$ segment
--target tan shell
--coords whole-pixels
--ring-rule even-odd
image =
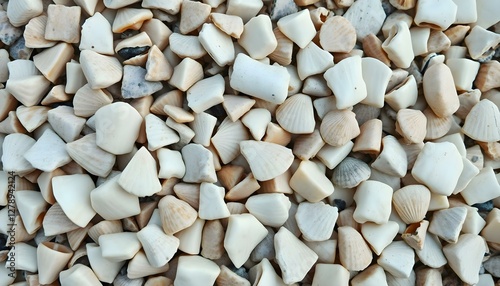
[[[230,162],[236,158],[240,153],[240,142],[250,139],[249,133],[240,120],[232,122],[228,116],[220,125],[217,131],[211,140],[213,145],[217,151],[223,163],[226,164]]]
[[[351,271],[360,271],[366,268],[371,264],[372,260],[372,252],[370,248],[363,238],[361,234],[355,229],[348,226],[338,227],[338,240],[340,263],[347,269]]]
[[[314,111],[312,101],[310,97],[304,94],[299,93],[286,99],[284,103],[280,105],[276,111],[276,119],[282,128],[293,134],[308,134],[313,132],[315,126]]]
[[[387,54],[382,48],[382,41],[373,34],[369,34],[363,39],[362,43],[363,49],[366,55],[370,57],[376,58],[381,61],[385,64],[390,67],[390,60]]]
[[[290,64],[292,60],[293,48],[293,42],[284,35],[279,29],[280,28],[275,28],[273,31],[277,41],[277,46],[275,50],[270,54],[268,56],[270,59],[280,64],[281,65],[286,66]]]
[[[166,234],[170,235],[178,232],[191,226],[195,221],[197,217],[197,212],[187,203],[183,201],[178,199],[171,195],[167,195],[161,199],[158,205],[159,210],[163,228]]]
[[[322,48],[327,51],[332,52],[344,53],[348,53],[354,48],[356,41],[356,31],[352,24],[345,18],[341,16],[335,16],[326,20],[321,27],[319,34],[320,43]]]
[[[457,45],[461,43],[464,39],[467,32],[472,28],[468,25],[459,25],[452,27],[444,31],[445,35],[449,38],[451,45]]]
[[[481,91],[481,92],[485,92],[491,90],[491,89],[500,87],[500,63],[495,60],[482,63],[474,83]]]
[[[408,109],[400,109],[397,114],[396,129],[397,132],[404,137],[407,143],[416,143],[423,142],[426,135],[426,130],[427,120],[425,116],[422,112],[418,110]]]
[[[427,130],[425,138],[426,140],[430,140],[439,138],[447,134],[451,127],[453,123],[453,118],[450,116],[441,118],[437,116],[430,108],[426,108],[423,113],[427,119]]]
[[[321,123],[320,128],[320,132],[322,136],[324,141],[328,144],[334,146],[342,146],[360,134],[360,130],[357,122],[355,118],[356,114],[349,110],[346,109],[342,110],[336,110],[328,112],[324,117]]]
[[[394,192],[393,197],[393,204],[397,212],[403,221],[408,224],[420,222],[425,216],[428,210],[431,198],[431,194],[428,188],[422,185],[410,185],[402,188]]]

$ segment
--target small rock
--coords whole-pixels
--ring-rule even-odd
[[[299,10],[294,0],[273,0],[271,5],[270,8],[270,14],[271,20],[276,21],[285,16],[298,12]]]
[[[7,16],[7,12],[5,11],[0,11],[0,41],[4,43],[6,45],[10,45],[13,43],[22,35],[23,31],[21,28],[14,27],[9,21]]]
[[[358,41],[362,41],[364,37],[372,33],[375,35],[377,35],[381,28],[383,24],[386,17],[382,4],[380,0],[358,0],[351,6],[343,16],[350,21],[355,28],[357,35]]]
[[[148,46],[144,46],[140,47],[130,47],[124,48],[118,51],[117,53],[125,60],[127,60],[131,58],[142,54],[149,50],[150,47]]]
[[[140,98],[145,96],[150,95],[163,88],[162,83],[158,82],[150,82],[145,80],[145,76],[147,72],[144,68],[136,66],[129,65],[125,65],[124,68],[123,78],[121,90],[123,98],[127,99],[134,98]]]
[[[500,276],[500,256],[496,256],[489,259],[485,262],[483,263],[484,267],[488,273],[489,272],[492,276],[499,278]]]
[[[10,55],[14,60],[21,59],[29,59],[32,53],[33,49],[29,48],[26,47],[24,37],[20,37],[10,48]]]
[[[490,200],[483,203],[480,203],[474,204],[471,206],[478,208],[478,211],[483,211],[488,212],[492,210],[494,206],[493,201],[494,200]]]

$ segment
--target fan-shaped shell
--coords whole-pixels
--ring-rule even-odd
[[[358,124],[355,117],[356,115],[352,111],[343,109],[345,110],[334,110],[327,113],[324,117],[320,126],[320,132],[323,139],[327,144],[334,146],[342,146],[352,139],[360,134],[360,130]]]
[[[334,170],[332,176],[332,181],[334,185],[344,188],[353,188],[357,186],[362,182],[367,180],[371,174],[371,170],[369,166],[364,162],[358,159],[351,157],[346,157]]]
[[[139,30],[143,22],[152,18],[154,14],[148,9],[123,8],[118,10],[112,26],[112,31],[115,33],[121,33],[129,29],[134,30]]]
[[[330,52],[348,53],[354,48],[356,41],[356,31],[352,24],[345,18],[341,16],[335,16],[326,20],[321,27],[319,34],[320,43],[323,49]]]
[[[251,170],[255,178],[260,181],[266,181],[274,178],[284,173],[291,165],[294,158],[292,150],[277,144],[258,141],[249,140],[245,141],[241,141],[240,146],[241,152],[249,164]]]
[[[293,48],[293,42],[284,35],[279,29],[278,27],[273,30],[275,36],[278,44],[276,48],[268,57],[272,60],[284,66],[286,66],[290,64],[292,60]]]
[[[484,142],[494,142],[500,140],[500,113],[498,107],[494,103],[487,99],[483,99],[473,107],[465,119],[465,122],[462,128],[462,130],[465,134],[473,139]]]
[[[45,29],[48,17],[45,15],[41,15],[31,19],[25,27],[24,34],[25,43],[26,47],[33,48],[46,48],[54,46],[58,42],[47,40],[44,38],[45,33]]]
[[[226,164],[230,162],[236,158],[240,153],[240,142],[244,140],[248,140],[250,138],[248,133],[246,129],[240,120],[233,122],[227,116],[219,127],[216,133],[211,140],[213,145],[217,151],[223,163]]]
[[[182,91],[178,90],[172,90],[157,97],[150,108],[151,112],[157,115],[167,115],[164,111],[164,106],[166,105],[170,105],[180,107],[182,107],[183,103],[183,99],[184,99]]]
[[[285,223],[288,218],[289,214],[289,210],[291,206],[291,203],[288,197],[281,193],[277,193],[273,194],[262,194],[251,196],[247,201],[245,205],[249,212],[257,218],[262,224],[273,227],[281,227]]]
[[[427,131],[426,132],[427,119],[423,113],[419,110],[407,109],[400,109],[397,114],[396,131],[401,135],[402,135],[407,143],[416,143],[423,142]]]
[[[113,102],[113,97],[109,94],[100,89],[93,89],[87,84],[78,90],[73,98],[73,102],[74,110],[75,115],[85,117],[89,117],[95,114],[95,113],[100,107],[104,106]]]
[[[423,185],[410,185],[402,188],[394,192],[393,197],[393,204],[397,212],[403,221],[408,224],[419,222],[423,220],[428,210],[430,202],[431,196],[430,190]]]
[[[279,106],[276,112],[276,119],[282,128],[291,133],[298,134],[308,134],[313,132],[315,127],[314,112],[312,101],[310,97],[301,93],[294,95],[285,100],[285,102]]]
[[[427,120],[427,131],[425,137],[426,140],[430,140],[439,138],[447,134],[451,127],[454,119],[450,116],[441,118],[435,115],[434,113],[430,108],[426,108],[423,112]]]

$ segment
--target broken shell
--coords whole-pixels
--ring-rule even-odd
[[[423,113],[419,110],[407,109],[400,109],[397,114],[396,129],[397,132],[404,137],[405,141],[410,144],[423,142],[425,138],[426,134],[427,119]]]
[[[429,53],[439,53],[446,50],[450,47],[451,43],[451,42],[447,36],[441,31],[431,30],[429,38],[427,44],[427,49]],[[433,58],[431,62],[435,60],[442,56],[438,56],[434,58]]]
[[[354,146],[352,147],[352,151],[357,152],[378,154],[381,148],[382,126],[382,121],[375,118],[367,121],[360,126],[360,134],[355,140]],[[320,156],[320,160],[322,160]]]
[[[433,29],[441,30],[445,30],[449,27],[454,23],[456,19],[457,9],[457,5],[451,0],[442,1],[438,3],[434,3],[434,1],[426,0],[417,2],[415,20],[416,25],[424,27],[429,27]]]
[[[361,232],[365,240],[368,242],[375,254],[380,255],[385,248],[392,242],[398,233],[399,227],[397,223],[391,220],[386,223],[382,224],[378,224],[370,222],[364,223],[361,226]]]
[[[83,117],[89,117],[95,114],[96,111],[103,106],[110,104],[114,101],[111,95],[100,89],[93,89],[86,83],[83,87],[79,88],[73,98],[73,102],[74,110],[75,115]]]
[[[80,62],[82,70],[88,82],[93,89],[104,88],[108,87],[120,81],[123,75],[122,66],[118,60],[114,57],[102,55],[90,50],[83,50],[80,54]]]
[[[302,161],[297,169],[291,178],[289,184],[292,189],[303,197],[310,202],[318,202],[332,194],[334,190],[334,187],[325,175],[325,173],[321,171],[315,163],[310,161]]]
[[[43,198],[40,192],[34,191],[15,191],[15,197],[17,208],[22,219],[24,225],[28,234],[32,234],[36,232],[42,225],[42,220],[47,208],[47,202]]]
[[[415,254],[412,248],[407,245],[404,241],[394,241],[383,250],[380,256],[376,262],[385,269],[384,270],[390,273],[395,277],[401,277],[399,278],[409,277],[415,263],[414,258]]]
[[[93,16],[86,19],[82,26],[81,34],[81,38],[79,48],[81,50],[91,50],[98,53],[106,55],[114,55],[113,46],[113,37],[111,27],[111,25],[104,16],[100,12],[96,12]]]
[[[450,69],[452,73],[456,89],[459,90],[463,90],[467,91],[472,89],[472,85],[474,80],[475,79],[481,65],[478,62],[467,59],[447,59],[446,64]]]
[[[264,181],[272,179],[285,172],[292,164],[294,156],[291,150],[278,144],[248,140],[248,141],[240,141],[240,149],[242,154],[245,158],[250,166],[250,167],[255,178],[260,181]]]
[[[460,105],[454,83],[453,76],[450,69],[444,64],[435,64],[428,68],[423,77],[423,86],[425,98],[427,102],[435,114],[439,117],[448,117],[458,110]]]
[[[392,200],[395,209],[400,217],[405,223],[409,224],[416,223],[422,221],[426,214],[429,208],[429,204],[431,199],[431,194],[429,190],[425,186],[421,185],[410,185],[402,188],[394,192]]]
[[[38,169],[46,172],[50,172],[61,166],[65,165],[71,161],[71,159],[67,153],[64,141],[52,130],[48,129],[43,134],[33,146],[24,154],[24,158],[29,161],[32,166]]]
[[[225,193],[223,187],[219,187],[213,184],[203,182],[200,187],[199,200],[199,208],[198,215],[201,219],[210,220],[220,219],[229,217],[230,213],[224,201],[224,197]]]
[[[280,105],[276,111],[276,119],[280,125],[284,129],[289,132],[293,134],[305,134],[312,133],[314,130],[315,124],[313,107],[311,98],[308,96],[300,93],[290,97],[281,105]]]
[[[390,66],[390,60],[387,55],[387,53],[383,50],[382,45],[382,41],[373,34],[369,34],[363,39],[362,44],[363,49],[366,55],[366,56],[375,58],[384,63],[385,65]]]
[[[317,254],[309,248],[289,231],[289,230],[282,226],[279,231],[276,233],[274,241],[274,246],[276,250],[276,260],[282,272],[283,280],[286,284],[290,284],[301,281],[312,267],[318,258]]]
[[[230,87],[241,92],[273,103],[280,104],[284,102],[287,96],[290,78],[290,75],[285,67],[273,65],[267,65],[240,53],[236,57],[233,67],[233,71],[230,78]],[[259,85],[255,85],[254,82],[259,82]]]
[[[386,40],[383,42],[382,47],[387,54],[389,58],[397,67],[404,68],[408,68],[413,60],[414,58],[414,53],[412,47],[411,36],[409,28],[407,24],[401,21],[395,24],[390,30],[389,34]]]
[[[388,1],[392,4],[391,5],[400,10],[408,10],[414,8],[417,2],[416,0],[390,0]]]
[[[360,0],[354,2],[343,16],[349,21],[352,25],[356,29],[357,39],[361,41],[365,38],[365,36],[371,33],[376,35],[380,30],[386,17],[383,7],[381,2],[377,1],[370,0],[366,0],[358,1]]]
[[[459,237],[460,232],[465,221],[467,213],[467,208],[463,207],[452,207],[454,208],[445,209],[434,212],[432,219],[429,226],[428,231],[436,235],[446,241],[450,243],[456,243]]]
[[[45,30],[48,16],[43,14],[36,17],[30,19],[24,30],[23,36],[26,42],[25,43],[26,47],[31,48],[46,48],[54,46],[56,42],[45,39]]]
[[[356,31],[352,24],[345,18],[340,16],[336,16],[328,18],[321,27],[319,34],[319,40],[322,48],[329,52],[348,53],[354,48],[356,41]]]
[[[238,215],[232,215],[230,216],[224,240],[224,246],[232,263],[237,267],[241,267],[250,256],[251,252],[257,245],[260,242],[265,238],[268,232],[266,228],[251,214],[242,214]]]
[[[70,157],[77,163],[90,173],[97,176],[106,177],[110,173],[112,168],[115,163],[115,155],[108,153],[97,146],[96,141],[96,134],[89,134],[77,140],[66,144],[66,149]]]
[[[489,31],[482,27],[478,25],[476,25],[465,38],[465,43],[468,49],[469,54],[473,60],[479,60],[484,58],[488,51],[492,49],[496,49],[500,43],[500,35],[491,31]]]
[[[395,110],[395,111],[412,106],[416,103],[418,96],[418,92],[417,83],[413,75],[410,75],[404,79],[401,83],[390,90],[385,96],[385,100],[389,106]]]
[[[479,279],[479,270],[485,251],[486,253],[484,239],[478,235],[470,234],[462,234],[456,243],[451,243],[442,248],[450,266],[463,282],[473,284],[477,283]]]
[[[214,284],[221,271],[218,265],[210,260],[207,259],[200,256],[180,256],[178,262],[174,283],[176,285],[182,286],[197,285],[205,284],[210,285]]]
[[[371,264],[372,260],[372,253],[369,247],[359,232],[355,229],[351,227],[347,226],[343,226],[338,228],[338,237],[339,255],[341,264],[347,269],[351,271],[360,271],[365,269]]]
[[[138,215],[140,212],[139,200],[137,196],[129,193],[122,188],[118,183],[119,175],[118,175],[108,180],[99,186],[90,193],[91,202],[92,206],[100,216],[107,220],[116,220]],[[114,198],[111,201],[110,198]]]
[[[368,180],[360,183],[356,190],[354,197],[356,204],[356,208],[353,215],[354,220],[362,224],[366,222],[374,222],[378,224],[383,224],[388,222],[391,211],[391,200],[393,191],[391,187],[383,183],[376,181]]]
[[[335,95],[336,101],[336,107],[339,109],[344,109],[355,105],[363,100],[367,97],[367,88],[362,75],[362,64],[361,57],[357,56],[353,56],[342,60],[324,73],[324,77]]]
[[[499,122],[500,118],[500,113],[497,106],[493,103],[486,99],[480,100],[480,102],[473,106],[466,118],[462,130],[465,134],[473,139],[484,142],[492,142],[500,140],[500,129],[496,122]]]
[[[251,214],[255,216],[263,225],[274,227],[279,227],[283,225],[288,218],[288,214],[291,204],[289,198],[282,194],[261,194],[259,195],[251,196],[245,204],[245,206]]]
[[[333,60],[333,56],[328,52],[324,50],[317,46],[314,42],[310,42],[307,46],[297,52],[296,58],[297,62],[297,68],[298,74],[300,79],[303,80],[313,75],[324,73],[328,69],[334,66]]]
[[[65,70],[66,64],[71,58],[73,56],[74,50],[72,45],[67,43],[60,43],[52,47],[44,50],[40,53],[35,55],[33,58],[34,63],[37,68],[46,78],[52,82],[54,82],[62,75]]]
[[[152,12],[148,9],[123,8],[118,9],[112,25],[112,29],[113,33],[121,33],[129,29],[134,30],[139,30],[142,25],[144,21],[151,19],[153,16]]]
[[[137,232],[118,232],[120,233],[105,234],[99,235],[99,244],[101,248],[103,258],[105,258],[113,262],[119,262],[127,260],[132,258],[138,253],[141,248],[141,244],[137,237]]]
[[[15,115],[19,121],[28,132],[32,132],[47,121],[49,108],[45,107],[39,106],[26,107],[21,105],[16,110]],[[9,103],[5,103],[8,105]]]
[[[175,253],[179,245],[179,239],[173,236],[166,235],[161,228],[155,225],[148,225],[136,234],[143,247],[149,262],[153,267],[159,267],[163,266],[168,263]]]
[[[195,183],[208,182],[213,183],[217,181],[214,164],[213,155],[211,151],[198,144],[188,144],[182,148],[181,152],[186,168],[186,172],[183,179],[186,182],[191,183]],[[207,162],[200,166],[199,162]]]
[[[366,98],[361,101],[361,103],[379,108],[382,108],[384,105],[384,97],[387,86],[392,75],[391,69],[381,61],[374,58],[362,58],[362,70],[363,80],[366,84],[367,94]]]
[[[13,26],[18,27],[26,24],[31,19],[39,15],[43,12],[43,3],[39,1],[23,0],[15,1],[8,4],[6,8],[7,14],[9,21]]]
[[[277,46],[277,41],[274,35],[271,20],[267,15],[262,14],[257,16],[250,19],[244,26],[243,32],[237,42],[247,51],[250,57],[256,60],[263,59],[274,51]]]
[[[170,235],[178,232],[182,230],[187,228],[193,224],[197,216],[197,212],[189,204],[170,195],[167,195],[161,199],[158,205],[160,211],[160,215],[163,227],[165,233]]]
[[[64,213],[60,205],[56,202],[48,209],[43,218],[43,231],[46,236],[50,236],[68,232],[81,228],[72,222]]]
[[[169,37],[169,46],[172,51],[181,58],[185,58],[188,57],[192,59],[198,59],[206,55],[207,51],[204,48],[200,42],[200,38],[196,36],[189,35],[185,35],[178,33],[172,33]]]
[[[91,268],[82,264],[76,264],[68,269],[59,273],[59,278],[62,285],[84,285],[95,286],[102,285]]]
[[[308,241],[323,241],[327,240],[331,237],[338,215],[338,209],[322,202],[313,203],[303,202],[299,204],[297,212],[295,215],[296,221],[304,239]]]
[[[265,134],[268,125],[271,121],[271,116],[270,112],[266,109],[262,108],[255,108],[257,109],[252,109],[244,115],[241,121],[249,130],[255,140],[261,140]]]
[[[274,28],[273,32],[277,41],[277,46],[275,50],[270,54],[268,56],[270,59],[284,66],[286,66],[290,64],[292,60],[293,46],[294,48],[293,42],[284,35],[278,28]]]
[[[50,242],[43,242],[38,245],[37,250],[37,259],[38,271],[39,283],[44,284],[48,284],[52,283],[57,279],[59,274],[66,266],[73,254],[71,249],[61,244]]]
[[[489,61],[482,64],[477,75],[474,83],[482,92],[486,92],[495,88],[499,87],[498,80],[500,72],[500,63],[497,61]]]
[[[233,62],[235,58],[233,42],[232,43],[231,37],[219,30],[214,24],[203,24],[203,25],[198,37],[200,42],[203,47],[219,66],[224,66]]]
[[[402,177],[406,174],[407,168],[407,161],[406,154],[404,150],[401,145],[395,137],[391,135],[388,135],[382,138],[382,143],[383,149],[375,160],[371,165],[371,167],[389,175],[397,176]]]
[[[313,279],[313,285],[323,286],[330,285],[330,283],[341,286],[345,286],[349,285],[349,279],[350,275],[348,270],[341,265],[337,264],[326,264],[318,263],[315,267],[315,273]]]
[[[277,25],[281,32],[300,47],[302,49],[306,47],[316,35],[316,30],[312,21],[308,10],[304,8],[304,10],[285,16],[281,18],[277,21]]]
[[[37,69],[33,61],[25,60],[15,60],[7,63],[9,73],[9,77],[5,85],[5,89],[21,103],[28,107],[33,106],[39,103],[49,87],[50,83]]]
[[[211,140],[213,146],[217,151],[223,163],[226,164],[230,162],[236,158],[240,153],[240,142],[249,139],[249,134],[240,120],[233,121],[232,123],[228,116],[220,125],[217,131]]]
[[[356,137],[360,134],[360,130],[357,122],[355,118],[355,114],[349,110],[345,109],[343,110],[331,111],[326,114],[322,120],[320,128],[320,132],[324,141],[328,144],[336,147],[344,145],[349,141]]]
[[[423,55],[428,53],[428,44],[430,33],[431,33],[430,28],[424,27],[412,27],[410,30],[411,37],[412,43],[412,47],[415,56]]]
[[[239,17],[234,15],[230,15],[219,13],[211,13],[210,18],[215,25],[215,26],[228,35],[234,38],[238,39],[243,31],[244,30],[243,23],[242,19]]]
[[[447,134],[451,128],[453,123],[453,117],[451,116],[440,118],[428,107],[423,112],[427,120],[427,129],[425,137],[426,140],[431,140],[440,138]]]
[[[367,180],[370,176],[371,171],[369,166],[361,160],[351,157],[345,157],[340,164],[336,166],[332,175],[332,181],[334,184],[344,188],[353,188],[357,186],[362,182]]]
[[[247,198],[256,191],[259,190],[260,186],[258,182],[251,173],[238,183],[235,181],[230,183],[229,186],[234,185],[230,188],[226,187],[229,190],[224,199],[231,200],[239,200]],[[240,181],[240,175],[237,173],[241,170],[236,169],[233,179]],[[263,188],[265,183],[270,182],[274,182],[276,178],[269,181],[263,182]],[[277,179],[288,173],[285,172],[284,174],[277,177]],[[218,175],[220,180],[222,178]],[[236,167],[235,165],[231,167]],[[241,177],[243,174],[241,172]],[[243,172],[243,169],[240,171]],[[263,189],[260,190],[263,191]],[[287,183],[288,185],[288,180]]]
[[[245,278],[240,276],[224,265],[220,266],[221,271],[219,275],[216,280],[216,285],[223,286],[228,286],[232,285],[237,286],[249,286],[250,282]]]
[[[492,166],[486,166],[471,180],[464,190],[460,192],[466,203],[472,205],[478,203],[483,203],[495,198],[500,195],[500,186],[498,182],[494,176],[494,172]]]

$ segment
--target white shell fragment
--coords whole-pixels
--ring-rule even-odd
[[[415,254],[412,248],[403,241],[394,241],[383,250],[380,256],[377,261],[378,264],[384,268],[384,270],[390,273],[395,277],[402,278],[409,277],[414,265],[414,258]]]
[[[161,189],[161,185],[158,179],[157,174],[156,162],[150,153],[145,147],[141,147],[134,155],[125,168],[120,176],[118,182],[123,189],[131,194],[141,197],[150,196],[160,191]]]
[[[291,165],[294,157],[291,150],[278,144],[256,141],[250,140],[240,142],[240,147],[241,152],[247,161],[255,178],[260,181],[266,181],[274,178],[284,173]]]
[[[327,197],[331,195],[334,191],[334,186],[330,181],[314,162],[308,161],[302,161],[297,169],[294,173],[290,180],[290,187],[296,192],[310,202],[318,202]]]
[[[50,172],[70,162],[71,159],[66,150],[65,142],[53,131],[51,129],[47,129],[43,134],[31,148],[24,154],[24,158],[34,167],[38,169],[46,172]]]
[[[228,208],[224,201],[224,194],[225,196],[224,188],[217,186],[213,184],[203,182],[200,186],[199,211],[199,218],[207,220],[213,220],[230,217],[230,213]]]
[[[233,62],[235,58],[234,50],[234,46],[230,36],[226,34],[220,30],[216,27],[217,23],[215,24],[210,24],[204,23],[198,37],[199,41],[203,47],[219,66],[224,66]],[[212,13],[212,18],[214,17],[214,13]]]
[[[250,197],[245,204],[246,209],[260,221],[264,225],[274,227],[281,227],[287,220],[289,216],[289,210],[291,206],[291,203],[288,197],[283,194],[263,194],[255,195]]]
[[[316,34],[316,30],[315,29],[308,10],[304,9],[302,11],[292,14],[286,16],[279,19],[277,25],[281,32],[300,47],[302,50],[313,39]]]
[[[83,72],[89,83],[91,87],[95,89],[100,88],[105,88],[110,86],[120,81],[123,75],[122,66],[119,61],[115,58],[110,56],[101,55],[91,50],[82,50],[80,56],[80,61]]]
[[[329,87],[332,89],[336,99],[336,107],[339,109],[344,109],[352,106],[364,100],[367,96],[367,92],[366,85],[363,79],[362,72],[362,64],[361,57],[354,56],[344,59],[334,66],[326,71],[324,75]]]
[[[93,16],[88,18],[82,25],[81,38],[79,48],[81,50],[91,50],[98,53],[105,55],[114,55],[112,36],[111,25],[104,16],[100,12],[96,12]]]
[[[115,176],[99,186],[90,193],[92,206],[101,217],[108,220],[117,220],[137,215],[141,212],[138,197],[125,191],[118,183],[119,176]]]
[[[478,282],[479,278],[478,274],[485,251],[485,243],[483,238],[477,235],[471,234],[462,234],[456,243],[447,245],[443,247],[443,251],[448,261],[450,266],[454,271],[465,283],[474,284]]]
[[[378,224],[383,224],[388,222],[391,210],[392,195],[393,191],[391,187],[383,183],[370,180],[368,180],[363,182],[358,186],[354,195],[354,199],[356,202],[356,208],[353,217],[358,223],[364,223],[368,221],[377,223]]]
[[[299,204],[295,217],[299,228],[304,238],[308,241],[323,241],[327,240],[331,237],[338,215],[338,208],[327,205],[322,202],[315,203],[303,202]]]
[[[456,243],[458,239],[461,230],[466,218],[467,214],[467,209],[464,207],[453,207],[455,208],[446,209],[435,212],[430,223],[428,231],[436,235],[446,241],[452,243]]]

